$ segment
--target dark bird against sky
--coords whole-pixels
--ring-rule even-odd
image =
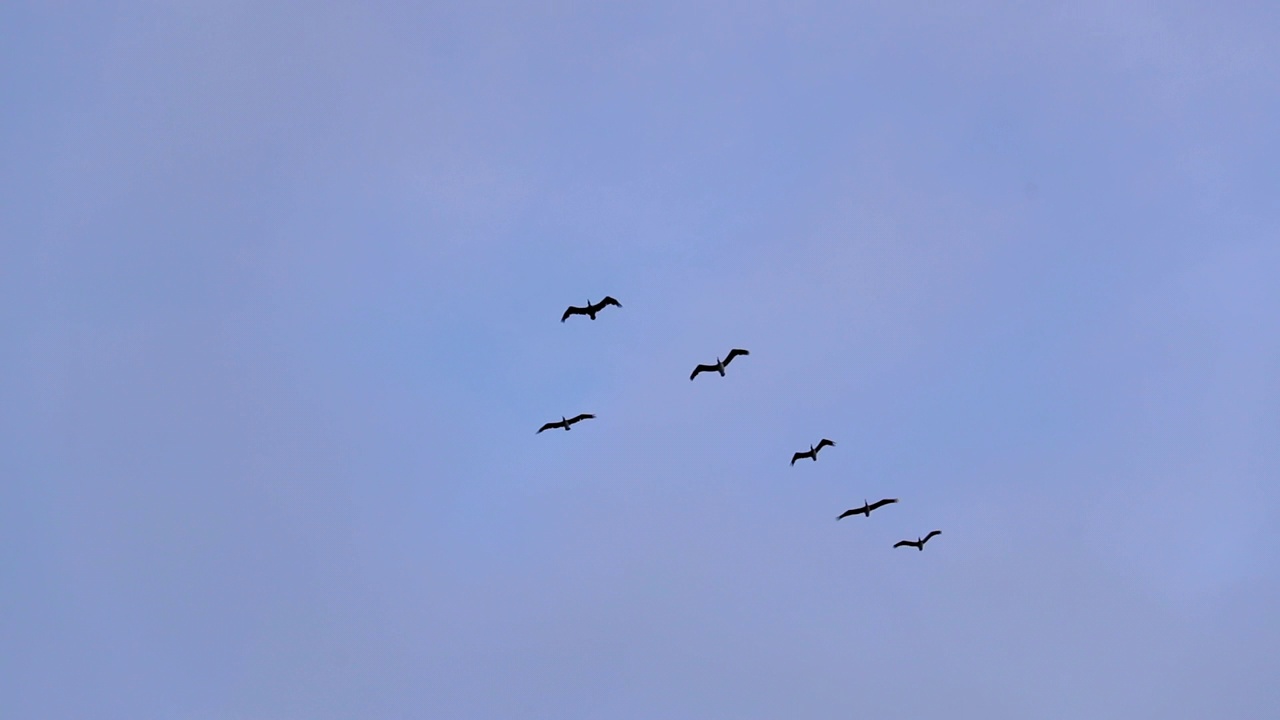
[[[938,530],[934,530],[929,533],[922,539],[919,538],[915,541],[904,540],[897,543],[893,546],[895,548],[905,546],[915,547],[922,552],[925,543],[934,536],[942,533]]]
[[[850,509],[840,515],[835,519],[839,520],[852,515],[862,514],[868,517],[872,511],[886,505],[899,502],[897,498],[888,498],[880,500],[876,503],[872,504],[867,504],[865,498],[863,507]]]
[[[584,413],[567,419],[562,416],[562,420],[558,422],[552,422],[544,424],[535,434],[537,434],[549,429],[562,428],[567,431],[570,430],[570,426],[585,419],[592,419],[596,417],[592,414],[586,414]]]
[[[749,355],[748,350],[735,348],[730,351],[723,361],[717,358],[717,362],[713,365],[700,364],[696,366],[689,379],[692,380],[701,372],[706,372],[717,371],[721,376],[725,376],[725,369],[733,359],[739,355]]]
[[[596,314],[601,311],[604,307],[611,305],[621,307],[621,304],[611,296],[607,296],[598,303],[592,304],[589,299],[585,307],[569,306],[562,316],[562,323],[566,321],[571,315],[588,315],[592,321],[596,318]]]
[[[794,454],[790,464],[793,466],[798,459],[809,458],[816,462],[818,452],[825,446],[833,446],[836,444],[832,441],[824,438],[815,446],[811,444],[808,452],[798,452]]]

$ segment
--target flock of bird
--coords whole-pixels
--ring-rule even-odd
[[[589,301],[583,307],[569,306],[562,315],[561,322],[565,322],[569,317],[576,315],[586,315],[592,320],[596,320],[596,315],[608,306],[622,307],[621,303],[609,295],[596,304]],[[735,357],[750,355],[746,349],[734,348],[729,351],[722,361],[718,356],[715,364],[697,364],[690,376],[691,381],[703,372],[718,372],[721,377],[725,376],[725,369]],[[864,499],[863,506],[847,510],[836,517],[837,521],[853,515],[862,515],[869,518],[871,512],[888,505],[899,502],[897,498],[886,498],[870,504]],[[562,416],[560,421],[544,423],[536,433],[551,429],[563,429],[568,432],[573,425],[584,420],[596,418],[594,414],[583,413],[570,418]],[[824,437],[815,445],[811,445],[807,451],[795,452],[790,463],[793,467],[797,460],[808,458],[816,462],[820,451],[825,447],[835,446],[835,442]],[[941,530],[934,530],[915,540],[902,540],[894,544],[893,548],[904,547],[913,547],[920,551],[924,550],[924,545],[933,537],[941,534]]]

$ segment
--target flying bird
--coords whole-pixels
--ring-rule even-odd
[[[572,315],[587,315],[592,320],[596,319],[596,314],[605,307],[610,305],[622,307],[617,300],[610,296],[607,296],[598,303],[592,304],[589,299],[585,307],[569,306],[565,311],[562,317],[562,323]]]
[[[701,364],[697,365],[690,377],[692,381],[700,372],[706,372],[717,371],[721,376],[725,376],[725,369],[734,358],[740,355],[747,355],[751,354],[747,350],[734,348],[730,351],[723,361],[718,358],[716,364],[712,365]]]
[[[825,446],[833,446],[836,444],[832,441],[824,438],[815,446],[811,444],[808,452],[798,452],[794,454],[790,464],[793,466],[798,459],[809,458],[816,462],[818,452]]]
[[[915,541],[904,540],[896,543],[893,547],[895,548],[905,546],[915,547],[920,551],[922,551],[925,543],[934,536],[942,533],[938,530],[934,530],[929,533],[922,539],[919,538]]]
[[[839,520],[852,515],[862,514],[868,517],[872,511],[889,504],[897,503],[899,499],[893,498],[881,499],[876,503],[872,504],[868,504],[864,498],[864,506],[848,510],[841,514],[835,519]]]
[[[570,431],[570,426],[585,419],[592,419],[596,417],[592,414],[586,414],[584,413],[568,419],[562,416],[562,420],[558,422],[552,422],[544,424],[535,434],[538,434],[549,429],[562,428],[567,431]]]

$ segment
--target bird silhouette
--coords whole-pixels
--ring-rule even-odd
[[[938,530],[934,530],[929,533],[923,538],[919,538],[915,541],[904,540],[897,543],[893,546],[895,548],[905,546],[915,547],[920,551],[922,551],[925,543],[927,543],[929,539],[936,535],[940,535],[942,533]]]
[[[721,376],[725,376],[725,369],[734,358],[740,355],[747,355],[751,354],[747,350],[734,348],[730,351],[723,361],[717,358],[717,362],[713,365],[700,364],[696,366],[690,377],[692,381],[700,372],[706,372],[717,371]]]
[[[860,514],[869,517],[871,512],[883,506],[898,502],[897,498],[888,498],[880,500],[876,503],[872,504],[868,504],[864,498],[864,506],[847,510],[835,519],[839,520],[849,516]]]
[[[798,459],[809,458],[816,462],[818,452],[824,447],[836,445],[833,441],[824,438],[815,446],[811,444],[808,452],[798,452],[794,454],[790,464],[793,466]]]
[[[592,419],[596,417],[592,414],[580,414],[575,417],[566,419],[562,415],[562,420],[558,422],[550,422],[543,425],[535,434],[538,434],[549,429],[562,428],[567,431],[570,430],[570,426],[585,419]]]
[[[562,323],[566,321],[571,315],[587,315],[592,320],[596,320],[596,314],[601,311],[604,307],[611,305],[621,307],[621,304],[611,296],[607,296],[598,303],[592,304],[589,299],[585,307],[569,306],[562,316]]]

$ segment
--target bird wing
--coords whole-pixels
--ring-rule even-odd
[[[859,509],[850,509],[840,515],[835,519],[839,520],[849,516],[859,514]]]
[[[836,444],[832,441],[824,438],[819,442],[815,448],[815,450],[819,450],[826,446],[833,446]]]
[[[550,422],[543,425],[535,434],[537,434],[549,429],[558,428],[564,426],[559,422]]]
[[[791,465],[794,465],[797,460],[805,458],[810,456],[808,452],[796,452],[791,460]]]
[[[938,530],[934,530],[927,534],[921,541],[921,545],[922,545],[935,535],[939,535],[942,533]]]
[[[914,541],[905,540],[895,543],[893,547],[895,548],[903,546],[908,546],[915,547],[918,543]]]
[[[567,423],[571,425],[585,419],[592,419],[596,417],[592,414],[587,414],[583,413],[576,416],[567,420]]]
[[[880,507],[890,504],[898,502],[899,501],[895,498],[891,499],[883,499],[869,506],[869,511],[874,510]]]
[[[562,316],[562,322],[564,322],[569,316],[587,314],[587,309],[574,306],[569,306]]]
[[[723,363],[726,367],[737,355],[750,355],[747,350],[734,348],[730,351],[723,361]]]
[[[614,298],[610,296],[606,296],[596,305],[597,309],[600,309],[608,305],[614,305],[612,306],[622,307],[620,303]]]
[[[717,368],[713,366],[698,364],[690,377],[690,380],[693,380],[696,375],[702,372],[706,372],[715,371]]]

